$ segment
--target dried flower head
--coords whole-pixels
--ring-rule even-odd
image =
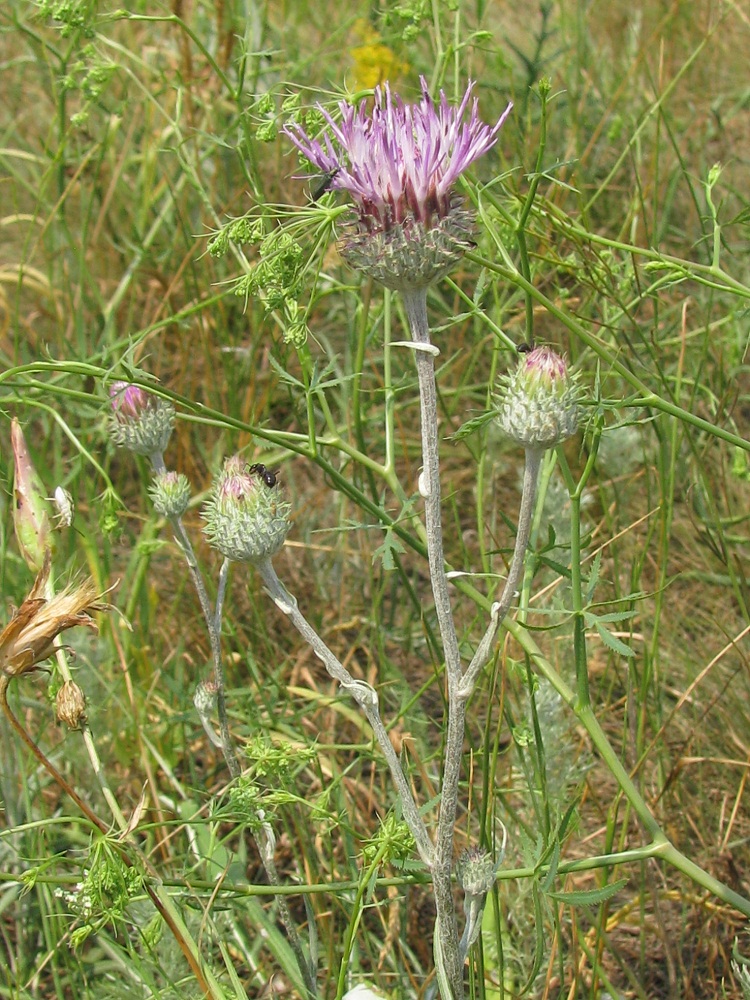
[[[0,671],[10,677],[18,676],[34,670],[36,666],[54,653],[56,638],[63,632],[78,625],[97,631],[97,626],[90,614],[95,611],[107,610],[107,606],[96,602],[97,593],[93,580],[89,579],[74,588],[68,588],[48,600],[44,595],[51,564],[51,556],[48,550],[42,567],[28,596],[0,634]]]
[[[341,119],[338,123],[326,109],[319,107],[328,127],[320,139],[311,138],[298,123],[284,129],[290,140],[326,179],[327,188],[349,191],[356,202],[357,222],[351,235],[342,242],[342,253],[352,266],[361,268],[389,287],[398,289],[421,288],[447,272],[472,243],[473,216],[461,207],[452,190],[461,173],[494,145],[501,127],[513,105],[509,105],[493,127],[480,122],[476,97],[467,113],[474,84],[470,83],[458,108],[451,106],[442,90],[437,107],[430,96],[426,80],[421,77],[422,99],[418,104],[406,104],[396,95],[392,95],[388,83],[376,88],[372,111],[364,101],[357,108],[345,100],[340,103]]]
[[[290,504],[285,500],[281,486],[274,474],[261,465],[250,465],[240,456],[236,455],[226,460],[222,471],[214,483],[210,497],[203,510],[205,525],[204,531],[210,544],[231,560],[255,563],[271,557],[281,548],[290,528]]]
[[[501,379],[498,406],[497,419],[504,433],[512,440],[526,448],[544,450],[553,447],[573,435],[577,431],[579,416],[579,390],[569,373],[564,359],[549,347],[540,346],[522,355],[515,370]]]
[[[64,722],[72,729],[78,729],[86,720],[85,707],[85,697],[82,690],[78,684],[71,680],[66,680],[58,691],[56,698],[56,712],[58,720]]]
[[[175,411],[172,403],[138,386],[121,381],[115,381],[111,386],[109,391],[112,408],[112,414],[110,422],[110,435],[115,444],[141,455],[149,456],[164,453],[174,427]]]

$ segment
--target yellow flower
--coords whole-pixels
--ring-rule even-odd
[[[380,35],[370,27],[364,19],[358,19],[354,27],[354,33],[363,43],[349,49],[353,64],[353,79],[349,88],[354,91],[373,89],[387,80],[393,81],[409,70],[409,64],[403,61],[386,45],[382,43]]]

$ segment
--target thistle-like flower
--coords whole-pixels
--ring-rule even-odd
[[[510,439],[526,448],[544,450],[555,446],[573,435],[577,430],[579,418],[579,391],[573,378],[569,375],[565,360],[548,347],[540,346],[522,356],[515,371],[502,377],[498,399],[497,419],[503,431]]]
[[[160,473],[155,477],[149,490],[156,511],[163,516],[171,518],[179,518],[185,513],[191,498],[191,490],[189,481],[184,474],[173,471],[165,471]]]
[[[423,288],[448,271],[472,243],[473,215],[462,208],[452,189],[460,175],[495,144],[500,128],[510,112],[511,103],[493,127],[480,122],[475,98],[465,121],[474,84],[470,84],[458,108],[451,106],[442,90],[437,107],[422,76],[422,100],[410,106],[391,93],[388,83],[375,89],[374,107],[369,113],[364,100],[357,108],[348,102],[340,102],[341,119],[338,123],[325,108],[319,108],[328,126],[320,139],[311,138],[298,123],[284,129],[293,143],[325,178],[327,188],[350,191],[356,204],[357,222],[351,234],[342,241],[341,252],[351,265],[367,272],[390,288],[405,290]]]
[[[172,403],[138,386],[121,381],[115,381],[109,389],[112,407],[112,414],[110,422],[110,435],[116,445],[145,456],[161,455],[166,448],[174,426],[175,412]]]
[[[241,456],[235,455],[226,460],[222,471],[214,483],[210,497],[203,509],[205,524],[204,532],[210,544],[227,558],[235,561],[257,563],[272,557],[282,546],[291,526],[289,518],[291,506],[285,499],[276,475],[261,465],[249,465]]]

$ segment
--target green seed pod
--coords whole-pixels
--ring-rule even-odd
[[[44,485],[33,464],[18,420],[14,418],[11,425],[11,440],[14,459],[14,500],[13,519],[16,536],[22,557],[33,572],[38,573],[44,564],[45,551],[54,547],[52,528],[52,510]]]

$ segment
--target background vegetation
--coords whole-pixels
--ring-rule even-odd
[[[746,71],[750,19],[743,5],[696,0],[610,2],[350,4],[175,0],[173,4],[6,0],[0,11],[0,281],[2,592],[7,614],[27,596],[33,579],[13,542],[10,417],[20,418],[47,488],[64,485],[76,503],[74,530],[60,535],[54,564],[59,581],[90,573],[123,614],[103,622],[99,639],[69,633],[92,731],[109,785],[126,818],[136,813],[138,842],[179,902],[187,925],[228,995],[297,994],[297,975],[263,880],[251,837],[222,807],[227,768],[207,742],[191,701],[210,654],[181,555],[151,511],[146,465],[107,442],[105,378],[155,378],[182,404],[168,459],[190,478],[197,496],[186,522],[199,545],[200,500],[223,457],[237,450],[280,471],[295,511],[295,528],[276,566],[349,671],[377,685],[394,741],[424,792],[437,792],[443,698],[424,562],[407,544],[400,552],[372,510],[400,517],[393,494],[351,455],[352,447],[382,462],[384,386],[395,386],[396,469],[407,492],[415,490],[419,451],[412,359],[381,345],[406,336],[399,300],[350,272],[337,257],[333,239],[303,241],[310,262],[278,296],[260,271],[258,243],[209,245],[229,222],[248,213],[275,227],[274,205],[309,204],[297,156],[279,129],[291,107],[365,90],[385,78],[413,97],[420,73],[455,97],[474,78],[484,121],[495,121],[510,98],[515,113],[465,191],[481,211],[477,255],[520,260],[512,227],[533,183],[537,193],[524,227],[532,282],[552,306],[528,306],[522,288],[469,260],[430,292],[431,317],[441,351],[444,523],[450,564],[475,573],[497,572],[512,547],[521,458],[490,431],[451,441],[450,435],[490,403],[495,377],[512,363],[533,317],[536,338],[566,352],[587,387],[589,431],[565,450],[574,471],[585,467],[594,428],[603,434],[582,506],[584,565],[598,613],[620,616],[591,629],[589,670],[596,714],[674,844],[745,896],[750,816],[744,794],[750,760],[747,569],[750,467],[730,435],[748,438],[750,387],[747,364],[750,91]],[[364,723],[263,595],[251,571],[233,573],[224,629],[232,729],[248,752],[256,799],[274,820],[278,867],[289,883],[306,885],[319,939],[322,996],[364,980],[396,997],[419,995],[432,964],[430,892],[388,839],[393,790]],[[0,831],[0,996],[27,997],[200,996],[173,938],[96,853],[90,828],[7,728],[0,728],[3,827]],[[743,917],[665,865],[642,862],[561,876],[557,888],[581,892],[624,877],[621,891],[598,905],[541,898],[538,878],[500,878],[471,982],[480,997],[741,997],[732,947],[750,953]],[[473,701],[466,751],[466,806],[457,839],[495,845],[502,821],[510,834],[503,872],[535,868],[565,810],[575,807],[561,846],[561,863],[639,845],[644,835],[575,718],[506,639]],[[550,463],[521,614],[563,677],[573,671],[569,607],[570,507],[562,479]],[[18,684],[13,705],[27,728],[104,818],[111,819],[79,735],[54,724],[54,672]],[[457,593],[455,606],[467,645],[478,633],[478,609]],[[300,353],[285,337],[292,315],[303,316],[312,335]],[[111,872],[91,887],[94,915],[82,912],[79,885],[87,873]],[[544,154],[538,82],[551,79]],[[613,358],[653,393],[652,406],[609,361]],[[313,426],[320,438],[316,461],[299,458]],[[385,844],[378,885],[361,878]],[[299,894],[289,901],[300,926],[309,918]],[[672,405],[714,426],[671,415]]]

